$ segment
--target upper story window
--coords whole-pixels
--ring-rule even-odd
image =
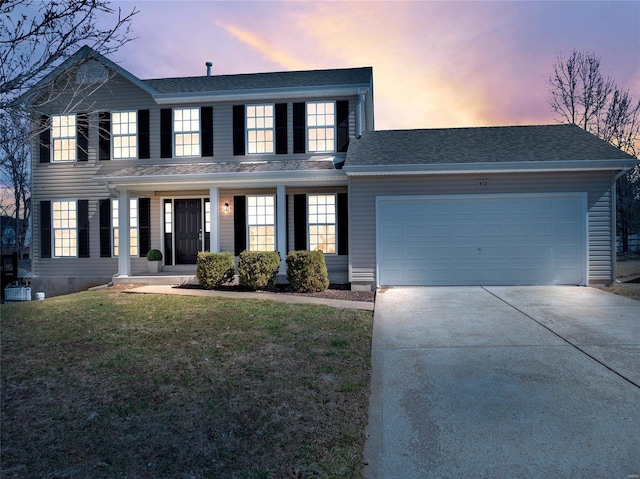
[[[336,221],[337,215],[335,194],[329,194],[327,195],[308,195],[308,207],[309,251],[320,250],[327,254],[336,254]]]
[[[246,110],[247,144],[247,150],[248,154],[274,154],[274,105],[247,105]]]
[[[174,156],[179,157],[185,157],[200,156],[200,108],[173,109]]]
[[[306,104],[307,144],[307,152],[331,152],[335,151],[335,129],[336,123],[335,116],[335,102],[310,102]]]
[[[53,253],[54,257],[77,257],[77,228],[78,226],[76,201],[52,201],[52,222],[53,244]]]
[[[249,246],[249,251],[275,251],[275,197],[272,195],[262,195],[258,196],[247,196],[247,219]]]
[[[52,142],[53,152],[52,161],[56,162],[75,161],[77,157],[76,154],[77,150],[76,137],[77,128],[76,121],[76,115],[73,114],[69,115],[52,115]]]
[[[123,112],[112,112],[112,126],[113,156],[114,159],[133,159],[137,158],[137,111],[127,111]]]

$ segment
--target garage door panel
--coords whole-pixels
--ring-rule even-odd
[[[586,202],[583,194],[559,194],[540,197],[532,195],[492,197],[450,197],[438,200],[433,197],[385,198],[378,200],[377,221],[378,281],[382,285],[454,285],[477,284],[497,285],[510,284],[579,284],[585,282],[586,262]]]

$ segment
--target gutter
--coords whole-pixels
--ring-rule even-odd
[[[474,163],[415,165],[375,165],[349,166],[348,159],[343,169],[348,176],[391,176],[434,174],[468,174],[491,173],[534,172],[565,171],[602,171],[621,170],[625,172],[634,167],[637,163],[632,163],[628,160],[603,160],[557,161],[516,162],[494,163]]]
[[[230,101],[263,100],[268,96],[275,99],[296,98],[307,98],[315,96],[319,97],[336,96],[354,96],[363,92],[363,84],[353,84],[355,85],[327,86],[321,86],[312,88],[306,87],[288,88],[288,87],[242,90],[230,90],[203,92],[165,93],[154,94],[153,98],[158,105],[163,105],[193,103],[204,103]],[[364,90],[369,91],[367,86]]]

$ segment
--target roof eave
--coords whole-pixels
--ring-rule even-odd
[[[271,99],[286,99],[306,97],[351,96],[368,92],[370,84],[353,84],[347,85],[308,87],[299,87],[291,88],[287,87],[238,90],[229,90],[205,92],[159,93],[153,96],[157,104],[162,105],[193,103],[209,103],[235,101],[241,101],[264,100],[267,96]]]
[[[594,160],[548,161],[524,162],[482,163],[431,164],[427,165],[408,164],[402,165],[349,165],[347,160],[347,164],[342,168],[348,176],[375,176],[398,175],[419,175],[496,173],[581,171],[617,171],[630,169],[638,164],[638,160],[622,159]]]
[[[150,190],[173,190],[185,187],[195,188],[226,187],[274,186],[280,184],[284,184],[288,186],[302,186],[311,184],[334,185],[347,185],[347,178],[343,170],[306,170],[302,171],[285,171],[263,172],[253,175],[249,175],[245,172],[196,174],[190,175],[181,174],[171,175],[154,175],[117,177],[111,176],[95,176],[93,180],[110,188]]]

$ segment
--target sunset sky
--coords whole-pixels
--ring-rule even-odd
[[[135,2],[113,2],[111,6],[128,11],[135,5],[141,11],[132,22],[136,38],[111,58],[140,78],[205,75],[205,61],[214,61],[213,74],[373,66],[376,118],[376,129],[422,128],[555,123],[548,104],[548,79],[557,56],[569,54],[572,50],[593,51],[602,58],[602,71],[615,79],[620,86],[630,89],[635,99],[640,98],[640,1],[385,1],[329,2],[275,1],[246,2],[238,1],[171,1],[139,0]]]

